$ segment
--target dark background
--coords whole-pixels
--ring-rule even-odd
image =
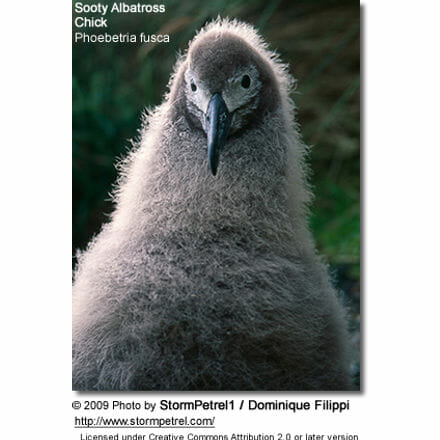
[[[350,311],[350,323],[354,342],[359,349],[360,229],[360,9],[357,1],[305,0],[225,0],[221,1],[165,0],[166,14],[108,14],[108,30],[88,29],[88,33],[123,33],[170,34],[170,44],[93,44],[75,43],[73,49],[73,256],[77,248],[84,249],[92,236],[96,234],[112,209],[109,193],[116,178],[115,160],[125,155],[140,126],[140,117],[144,107],[160,104],[178,52],[186,50],[188,42],[205,22],[220,15],[238,18],[255,25],[263,36],[290,66],[292,75],[297,79],[297,87],[292,96],[298,107],[297,117],[300,123],[304,142],[313,146],[310,161],[312,172],[311,181],[316,195],[310,220],[319,251],[328,259],[335,283],[343,292]],[[359,355],[352,366],[359,381]]]

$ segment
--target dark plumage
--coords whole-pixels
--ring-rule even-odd
[[[170,92],[162,104],[146,119],[141,142],[126,159],[115,198],[117,207],[110,220],[82,255],[75,275],[73,313],[73,388],[79,390],[345,390],[350,388],[346,326],[344,312],[329,281],[326,267],[317,255],[306,223],[307,207],[310,197],[304,165],[305,146],[300,142],[293,120],[293,104],[289,97],[292,80],[286,70],[251,27],[242,23],[218,20],[201,31],[189,46],[188,53],[180,58],[170,84]]]

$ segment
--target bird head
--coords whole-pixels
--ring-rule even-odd
[[[268,62],[255,47],[243,38],[227,30],[216,29],[198,36],[189,47],[186,66],[182,84],[185,96],[186,113],[191,122],[206,133],[209,166],[212,174],[216,175],[221,152],[231,136],[237,136],[279,105],[279,93],[275,78]]]

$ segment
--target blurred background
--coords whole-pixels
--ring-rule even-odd
[[[84,249],[92,236],[97,233],[113,209],[109,194],[116,177],[115,160],[125,155],[130,146],[130,139],[136,138],[143,108],[160,103],[178,53],[186,50],[188,42],[205,22],[220,15],[239,18],[256,26],[262,35],[290,66],[291,72],[298,82],[293,94],[304,142],[313,146],[309,160],[312,172],[311,179],[315,195],[310,222],[319,250],[328,261],[335,284],[343,293],[345,302],[350,311],[350,327],[357,354],[351,367],[359,385],[360,270],[360,3],[353,0],[215,0],[210,2],[198,0],[168,0],[161,3],[166,5],[166,14],[108,14],[108,30],[88,30],[87,33],[123,33],[170,34],[169,44],[73,44],[73,253],[74,265],[76,249]]]

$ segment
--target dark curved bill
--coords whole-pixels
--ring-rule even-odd
[[[229,111],[222,97],[219,93],[215,93],[210,99],[205,117],[205,123],[208,146],[208,156],[209,164],[212,174],[216,175],[221,150],[226,142],[227,137],[230,129],[232,119],[232,115]]]

